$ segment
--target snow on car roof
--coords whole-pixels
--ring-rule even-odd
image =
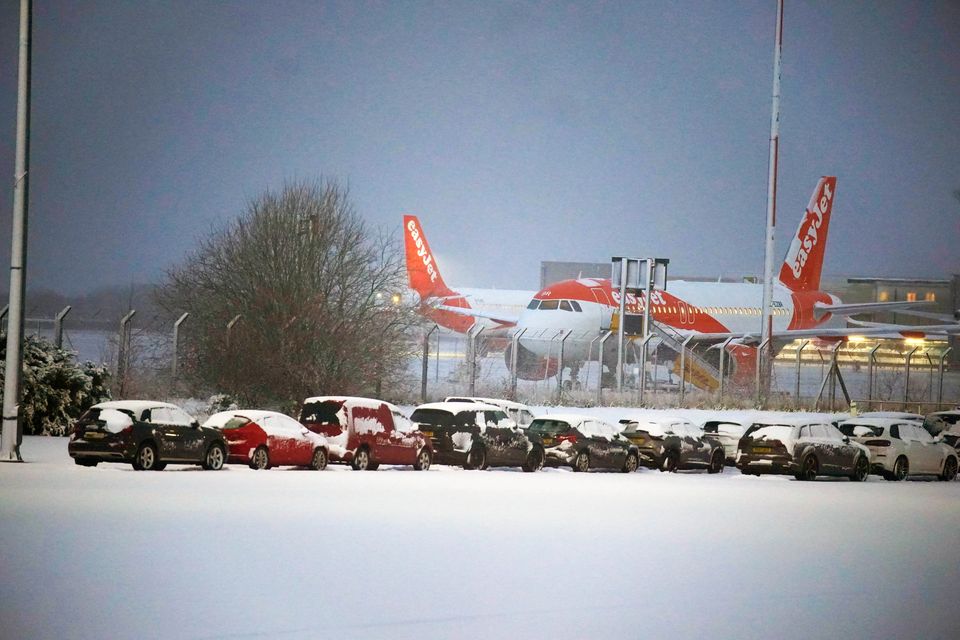
[[[859,417],[852,417],[839,423],[841,424],[850,424],[881,427],[886,427],[904,422],[905,418],[887,417],[867,417],[863,418]]]
[[[861,415],[856,417],[885,418],[889,418],[913,420],[915,421],[924,419],[923,415],[907,412],[883,411],[876,411],[874,412],[868,412],[860,414]]]
[[[385,404],[393,410],[399,411],[392,403],[382,400],[363,397],[341,396],[317,396],[305,398],[303,404],[319,402],[333,401],[347,403],[353,406],[363,406],[373,408],[379,408],[380,404]]]
[[[467,403],[453,401],[455,402],[440,402],[428,403],[417,406],[414,410],[422,409],[445,410],[454,413],[466,410],[482,410],[503,411],[503,409],[494,405],[478,402]]]
[[[294,419],[281,413],[267,410],[227,410],[212,415],[204,422],[204,426],[221,427],[234,417],[243,417],[249,419],[250,421],[257,422],[263,418],[268,417],[279,417],[291,420]]]
[[[510,400],[484,397],[466,396],[450,396],[445,398],[444,402],[461,402],[483,403],[504,408],[521,410],[524,409],[529,409],[528,405]]]
[[[178,406],[170,403],[158,401],[140,400],[116,400],[114,401],[108,401],[96,404],[92,408],[104,409],[105,408],[126,410],[136,412],[141,412],[146,409],[159,407],[168,408],[182,409]]]
[[[541,420],[562,421],[572,425],[577,425],[585,421],[590,420],[601,422],[604,422],[596,417],[578,414],[569,413],[563,414],[564,413],[555,414],[551,413],[551,414],[539,416],[534,420]]]

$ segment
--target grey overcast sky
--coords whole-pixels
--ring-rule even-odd
[[[775,0],[584,2],[115,2],[35,0],[29,285],[71,293],[107,285],[159,280],[204,235],[237,215],[249,198],[286,180],[331,176],[349,183],[356,208],[368,221],[400,233],[402,213],[419,214],[448,283],[477,287],[536,288],[541,260],[607,261],[614,254],[669,256],[674,274],[714,276],[762,272]],[[820,174],[839,176],[825,269],[828,274],[945,277],[960,270],[960,157],[960,2],[851,2],[786,0],[783,58],[778,263]],[[3,181],[0,251],[5,289],[8,276],[15,126],[18,0],[0,0],[0,169]]]

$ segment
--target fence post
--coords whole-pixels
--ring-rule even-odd
[[[680,377],[681,383],[679,393],[679,405],[683,406],[685,398],[685,389],[686,385],[685,370],[687,345],[695,335],[691,334],[683,341],[680,356]]]
[[[722,405],[723,401],[724,390],[725,364],[726,349],[728,345],[734,338],[730,337],[723,341],[720,346],[719,373],[719,391],[718,404]]]
[[[648,349],[648,342],[653,338],[655,334],[649,333],[641,340],[639,380],[639,404],[643,407],[646,385],[646,365]],[[654,369],[654,375],[657,373]]]
[[[174,322],[173,333],[172,357],[171,374],[171,378],[175,383],[178,373],[179,334],[180,327],[186,320],[190,314],[189,312],[185,312]]]
[[[831,360],[829,372],[829,382],[830,388],[829,392],[830,396],[830,410],[831,412],[835,411],[835,405],[836,385],[838,373],[838,353],[843,344],[843,341],[838,341],[831,349]]]
[[[132,308],[127,314],[123,316],[120,322],[117,369],[117,377],[120,393],[122,396],[125,384],[127,350],[129,339],[129,324],[136,312]]]
[[[598,375],[597,398],[597,404],[598,406],[602,405],[602,392],[603,384],[602,380],[605,342],[613,335],[613,332],[608,330],[604,334],[599,341],[598,364]]]
[[[57,348],[62,348],[63,340],[63,322],[65,318],[70,312],[72,309],[72,305],[68,305],[55,316],[54,329],[54,343]]]
[[[557,380],[558,384],[557,395],[557,403],[562,404],[563,371],[564,367],[564,348],[566,339],[574,332],[572,330],[568,330],[562,333],[563,336],[560,340],[558,358],[558,369]]]
[[[485,327],[474,325],[467,332],[468,338],[469,358],[469,391],[468,395],[472,397],[476,395],[475,389],[476,375],[476,338],[484,331]]]
[[[912,355],[920,348],[916,346],[905,355],[905,372],[904,395],[904,411],[907,410],[906,404],[909,402],[909,388],[911,364]]]
[[[429,361],[430,338],[434,331],[438,330],[438,325],[434,324],[434,326],[428,331],[424,333],[423,342],[422,367],[421,374],[421,403],[427,403],[427,384]]]
[[[800,393],[800,380],[801,374],[802,352],[811,341],[804,339],[797,350],[796,355],[796,368],[795,391],[795,401],[794,406],[795,410],[799,410],[801,406]]]
[[[942,403],[944,370],[944,362],[948,354],[952,351],[952,347],[947,347],[941,354],[939,358],[938,371],[939,378],[937,402],[937,410],[939,410]]]
[[[868,355],[868,386],[867,391],[868,409],[872,410],[874,387],[875,354],[882,344],[878,342],[870,351]]]
[[[511,358],[511,363],[510,367],[511,371],[511,390],[512,398],[510,399],[516,400],[518,377],[518,351],[520,347],[520,339],[527,330],[527,328],[524,328],[518,331],[515,331],[512,337]]]
[[[761,403],[761,393],[762,389],[761,380],[761,362],[767,346],[770,342],[772,338],[767,338],[761,342],[758,348],[756,360],[755,382],[756,388],[756,403],[758,408],[762,408]],[[770,370],[772,375],[773,370],[771,366]],[[769,384],[766,386],[769,388]]]
[[[0,311],[0,329],[6,329],[3,325],[8,315],[9,309],[9,304],[5,304]]]

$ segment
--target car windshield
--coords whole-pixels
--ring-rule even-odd
[[[227,421],[221,428],[221,429],[225,430],[236,429],[241,427],[249,423],[251,421],[249,419],[241,416],[234,416]]]
[[[343,406],[343,402],[336,400],[325,400],[325,401],[305,403],[301,411],[300,418],[300,422],[305,423],[333,424],[340,425],[340,418],[338,414]]]
[[[862,437],[864,436],[875,437],[883,435],[883,427],[872,425],[866,425],[854,423],[841,423],[838,428],[845,435],[849,437]]]
[[[411,416],[412,421],[423,425],[427,425],[445,427],[476,427],[477,423],[476,410],[469,410],[461,411],[455,414],[448,410],[442,409],[416,409]]]
[[[135,417],[133,412],[127,409],[105,408],[98,408],[94,407],[87,410],[78,421],[78,425],[85,426],[96,425],[114,433],[118,433],[127,427],[131,426]]]
[[[570,424],[565,421],[539,418],[534,420],[529,427],[529,431],[551,435],[554,435],[567,430],[570,428]]]
[[[778,440],[782,442],[791,439],[795,428],[788,425],[760,425],[758,424],[753,426],[744,434],[758,440]]]

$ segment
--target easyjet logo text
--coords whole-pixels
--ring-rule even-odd
[[[410,236],[416,246],[417,252],[417,256],[421,258],[427,273],[430,278],[431,283],[435,282],[438,276],[438,273],[433,263],[433,260],[425,245],[421,235],[414,220],[410,220],[407,225]]]
[[[812,210],[808,212],[808,223],[805,233],[801,228],[798,238],[800,244],[792,265],[792,272],[795,278],[800,278],[802,270],[813,248],[817,246],[820,237],[819,232],[823,222],[823,215],[829,210],[832,199],[832,193],[829,182],[826,182],[819,200],[815,202]]]

